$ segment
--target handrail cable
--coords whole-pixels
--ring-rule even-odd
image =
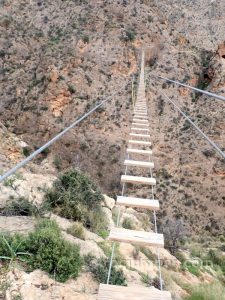
[[[173,104],[173,105],[193,127],[202,135],[204,139],[206,139],[211,146],[221,155],[224,160],[225,158],[225,153],[219,148],[217,144],[210,139],[197,125],[191,120],[189,116],[182,111],[178,105],[167,96],[161,91],[160,92],[169,102]]]
[[[77,120],[67,127],[62,131],[42,146],[39,148],[26,158],[20,162],[1,176],[0,177],[0,183],[10,176],[14,174],[16,171],[24,166],[31,160],[59,139],[66,133],[71,129],[73,128],[95,111],[114,96],[120,93],[125,87],[128,83],[125,83],[119,91],[115,92],[109,96],[104,100],[97,105],[82,116]]]
[[[225,97],[218,95],[214,93],[209,92],[198,88],[196,88],[192,86],[182,83],[178,81],[172,80],[165,77],[154,74],[151,74],[151,76],[162,79],[175,84],[188,88],[206,95],[210,97],[212,97],[220,100],[225,101]]]

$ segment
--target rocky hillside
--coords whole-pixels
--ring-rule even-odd
[[[187,240],[183,255],[196,257],[192,250],[196,247],[205,248],[204,259],[212,247],[218,249],[220,256],[224,255],[225,164],[216,152],[201,138],[166,100],[162,93],[172,98],[221,149],[225,150],[225,138],[224,103],[155,79],[153,73],[175,79],[225,96],[225,41],[223,32],[225,17],[222,1],[173,1],[173,5],[166,0],[156,1],[78,1],[74,0],[36,1],[0,0],[0,150],[0,172],[4,172],[71,123],[101,100],[115,92],[119,92],[103,107],[65,136],[12,178],[1,185],[0,210],[4,209],[7,200],[22,197],[40,206],[47,190],[60,172],[71,166],[86,173],[100,186],[102,191],[112,197],[120,193],[120,182],[130,121],[132,116],[131,78],[136,88],[140,61],[141,48],[145,47],[146,61],[146,79],[155,167],[154,173],[158,181],[156,194],[162,208],[158,216],[162,231],[170,222],[184,225],[183,235]],[[176,262],[176,267],[165,266],[166,285],[178,299],[189,293],[188,284],[212,281],[212,277],[223,281],[223,273],[217,273],[214,269],[189,272],[173,257]],[[25,283],[39,278],[37,294],[40,299],[46,285],[41,281],[49,280],[48,286],[59,286],[70,293],[71,285],[54,283],[38,271],[28,274],[16,269],[6,276],[12,279],[12,291],[16,286],[22,294],[31,287]],[[4,231],[12,224],[12,232],[33,230],[36,220],[20,218],[14,220],[4,215],[1,220]],[[76,280],[76,292],[89,294],[86,299],[96,296],[96,282],[87,271]],[[155,276],[156,266],[151,265],[151,269],[123,268],[130,284],[150,281],[144,277],[149,272]],[[87,254],[82,252],[90,240],[94,248],[106,237],[88,235],[83,248],[80,241],[82,255]],[[123,246],[126,252],[122,254],[128,258],[144,254],[139,250]],[[141,228],[145,228],[139,219],[139,212],[127,211],[128,216]],[[67,227],[57,217],[63,235],[73,243],[73,238],[68,236]],[[112,217],[112,204],[104,208],[109,224],[113,224]],[[137,189],[132,192],[141,196],[145,190]],[[87,286],[82,286],[85,280],[91,283]],[[170,257],[169,252],[165,252],[165,257]],[[214,260],[216,266],[220,263]]]
[[[67,300],[78,299],[83,300],[90,299],[97,299],[98,287],[100,282],[104,282],[107,274],[108,263],[112,245],[107,239],[107,231],[114,226],[118,211],[115,205],[115,200],[104,195],[101,199],[101,209],[104,214],[104,222],[101,219],[101,227],[104,223],[104,230],[99,231],[99,227],[91,227],[88,229],[87,224],[59,216],[66,213],[66,201],[63,205],[63,210],[58,206],[56,210],[46,213],[44,219],[40,219],[42,215],[41,210],[37,211],[31,206],[29,210],[24,199],[19,198],[20,206],[12,205],[11,210],[1,209],[0,223],[1,233],[8,241],[10,246],[15,252],[15,256],[8,252],[11,259],[8,264],[6,259],[1,258],[0,295],[2,299],[10,300],[21,299],[26,300],[47,299],[63,299]],[[212,245],[209,241],[203,252],[201,244],[186,241],[182,251],[175,252],[177,257],[173,256],[165,249],[160,250],[164,288],[171,291],[174,299],[192,299],[188,295],[193,294],[200,289],[204,289],[208,286],[212,291],[216,291],[221,300],[223,299],[224,291],[221,285],[217,280],[222,280],[219,265],[201,265],[200,252],[204,261],[212,259],[208,250]],[[116,246],[115,259],[113,266],[113,276],[114,284],[133,286],[148,286],[152,288],[159,288],[157,260],[157,250],[153,247],[142,247],[121,243]],[[143,230],[151,230],[155,227],[149,220],[149,216],[144,212],[123,208],[121,223],[124,228]],[[72,274],[68,265],[66,269],[57,267],[51,273],[52,266],[62,259],[63,254],[61,245],[72,248],[79,246],[79,257],[76,252],[76,266],[68,253],[66,259],[73,265]],[[1,254],[6,255],[8,249],[1,234],[0,243]],[[48,243],[45,242],[44,247],[38,255],[36,253],[43,242],[48,235]],[[13,187],[5,185],[6,196],[13,191]],[[21,180],[29,185],[26,178],[14,180],[16,185]],[[61,197],[68,197],[68,190],[64,190]],[[41,192],[39,188],[35,193],[38,199]],[[52,190],[56,194],[58,183]],[[83,193],[81,201],[85,202],[85,194]],[[79,260],[81,264],[82,256],[82,267],[77,265]],[[17,197],[11,195],[11,201]],[[76,186],[76,194],[79,194]],[[89,219],[89,213],[85,217]],[[55,241],[54,235],[58,235]],[[75,273],[76,268],[80,271]],[[53,179],[46,177],[49,181]],[[100,222],[95,220],[99,226]],[[98,219],[100,215],[96,215]]]
[[[123,88],[121,94],[113,97],[112,101],[75,129],[38,158],[38,165],[47,157],[55,166],[55,172],[71,165],[87,171],[109,195],[119,194],[119,176],[124,158],[125,142],[131,117],[131,75],[136,77],[140,60],[140,50],[142,46],[146,47],[146,58],[147,70],[186,82],[193,85],[224,94],[224,38],[221,31],[225,22],[219,1],[200,1],[187,6],[186,0],[172,6],[166,1],[91,1],[87,3],[82,1],[23,1],[14,1],[6,0],[1,2],[1,105],[0,110],[1,120],[7,129],[28,144],[22,154],[27,155],[89,109],[97,101]],[[221,208],[224,204],[224,170],[223,163],[210,147],[201,140],[182,118],[167,105],[165,101],[152,87],[156,85],[154,78],[150,77],[148,91],[151,116],[154,151],[157,160],[156,173],[163,182],[158,185],[157,196],[162,202],[164,207],[163,220],[165,215],[176,218],[182,217],[190,232],[201,233],[205,231],[215,233],[222,233],[224,228],[223,216]],[[183,89],[172,88],[164,82],[160,82],[157,90],[162,86],[164,92],[175,99],[180,105],[221,148],[225,147],[223,138],[224,130],[224,104],[214,100],[195,95]]]

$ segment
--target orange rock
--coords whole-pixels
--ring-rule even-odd
[[[220,44],[218,47],[217,54],[218,52],[219,56],[225,58],[225,44],[223,43],[224,44]]]
[[[50,104],[50,109],[51,109],[54,116],[55,117],[61,117],[63,113],[64,108],[70,101],[71,100],[70,95],[71,95],[69,91],[65,90],[61,90],[59,94],[55,97],[51,99]]]
[[[59,75],[59,73],[57,69],[52,69],[50,73],[50,80],[53,82],[57,82]]]
[[[184,88],[180,88],[179,91],[180,95],[183,96],[187,96],[189,93],[188,89]]]

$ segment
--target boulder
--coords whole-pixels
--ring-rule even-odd
[[[104,206],[106,206],[111,209],[115,206],[115,200],[114,199],[107,196],[108,195],[102,195],[104,196],[103,205]]]

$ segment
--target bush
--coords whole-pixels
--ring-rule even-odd
[[[152,253],[153,252],[149,249],[145,247],[141,246],[140,249],[140,250],[150,261],[155,262],[157,261],[157,257],[156,254]]]
[[[74,94],[76,92],[76,88],[72,85],[68,85],[68,89],[71,94]]]
[[[54,213],[66,218],[81,222],[85,227],[93,231],[97,232],[106,229],[107,223],[103,212],[100,205],[103,198],[102,194],[96,184],[92,182],[89,178],[75,169],[71,169],[60,175],[58,180],[55,181],[52,188],[47,193],[45,199],[46,206],[52,209]]]
[[[63,282],[70,278],[75,278],[77,277],[82,265],[82,260],[79,253],[79,247],[71,244],[63,239],[60,230],[58,226],[54,221],[48,220],[42,220],[37,226],[35,231],[29,235],[26,242],[27,250],[32,256],[29,258],[28,263],[31,269],[40,269],[47,272],[51,275],[57,280]]]
[[[206,258],[207,259],[211,261],[212,261],[213,264],[219,266],[221,269],[224,275],[225,273],[225,258],[223,254],[221,252],[217,251],[211,249],[211,251],[210,249]]]
[[[187,265],[186,263],[186,268],[189,272],[198,277],[202,274],[201,273],[198,265],[188,263]]]
[[[38,207],[32,203],[28,201],[29,200],[24,197],[18,197],[18,198],[7,201],[7,202],[4,208],[1,210],[0,215],[7,216],[41,216],[45,213],[46,209],[45,209],[44,205]]]
[[[101,258],[96,261],[97,262],[92,262],[89,267],[90,267],[90,270],[93,274],[96,280],[100,283],[106,283],[109,267],[109,259]],[[115,285],[126,286],[126,279],[124,274],[122,270],[116,268],[114,263],[113,263],[111,271],[111,274],[109,283]]]
[[[123,34],[123,37],[122,37],[124,41],[128,42],[129,41],[134,41],[135,39],[135,37],[136,35],[134,30],[130,28],[131,29],[127,29]]]
[[[126,260],[120,252],[119,249],[119,244],[117,243],[115,244],[114,253],[114,263],[118,265],[126,265]],[[103,242],[99,242],[98,245],[103,251],[105,255],[109,258],[110,258],[112,251],[112,247],[111,243],[110,243],[106,241],[101,241]]]
[[[142,274],[141,279],[142,282],[148,286],[150,286],[152,281],[151,277],[147,274]]]
[[[67,233],[68,233],[80,239],[85,240],[85,232],[84,228],[82,224],[78,222],[75,222],[71,227],[67,229]]]
[[[90,39],[88,35],[83,35],[82,38],[83,42],[88,44],[90,41]]]
[[[175,252],[174,255],[181,263],[183,263],[187,260],[186,259],[183,253],[179,252]]]
[[[185,297],[185,300],[225,300],[225,289],[219,282],[215,282],[211,284],[203,284],[196,287],[193,290],[189,296]]]
[[[126,219],[125,217],[122,223],[122,227],[128,229],[134,229],[133,222],[131,218],[126,217]]]
[[[28,147],[24,147],[22,150],[24,156],[28,157],[30,155],[31,151],[32,150]]]
[[[16,260],[26,262],[28,271],[36,269],[40,269],[47,272],[57,280],[63,282],[70,278],[75,278],[77,277],[82,265],[82,260],[79,253],[79,247],[69,243],[63,239],[58,225],[53,221],[46,219],[44,219],[37,224],[35,231],[26,236],[18,235],[14,235],[0,238],[0,251],[1,255],[0,259],[6,259],[10,261]]]
[[[16,234],[11,236],[9,235],[1,235],[0,238],[0,261],[6,261],[10,263],[16,260],[23,260],[23,258],[27,255],[25,250],[26,248],[26,237],[22,235]]]

